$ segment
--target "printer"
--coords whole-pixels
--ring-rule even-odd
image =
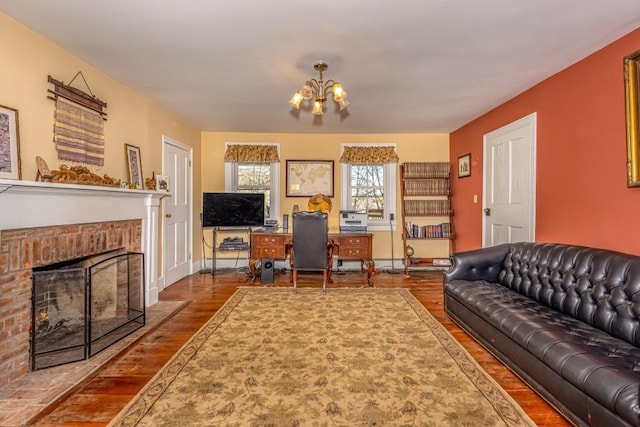
[[[359,212],[351,210],[340,210],[340,215],[339,228],[340,232],[367,232],[367,226],[368,214],[365,212]]]

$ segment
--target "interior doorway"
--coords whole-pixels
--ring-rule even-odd
[[[484,171],[483,192],[484,196],[483,207],[483,247],[519,241],[535,241],[535,215],[536,197],[535,193],[536,173],[536,136],[537,114],[533,113],[510,124],[484,135]]]
[[[192,215],[193,208],[192,179],[192,148],[163,135],[163,174],[167,177],[171,197],[163,198],[163,231],[162,236],[164,281],[159,290],[163,289],[192,273],[191,263],[192,255],[192,238],[193,234]]]

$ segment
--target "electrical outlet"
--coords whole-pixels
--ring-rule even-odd
[[[390,213],[390,220],[393,221],[395,217],[395,214],[394,213]]]

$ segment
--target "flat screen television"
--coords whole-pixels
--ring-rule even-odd
[[[202,222],[203,227],[241,227],[264,226],[265,195],[261,193],[203,193],[203,215]]]

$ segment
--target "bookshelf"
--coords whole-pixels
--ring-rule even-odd
[[[449,255],[454,251],[455,235],[451,219],[453,215],[450,199],[451,195],[450,182],[450,164],[446,162],[410,162],[401,164],[401,188],[403,235],[403,252],[405,275],[408,275],[412,267],[447,267]],[[442,245],[432,245],[437,241],[448,241],[446,253],[442,251]],[[417,253],[429,254],[432,256],[418,257]],[[410,245],[414,253],[409,249]]]

